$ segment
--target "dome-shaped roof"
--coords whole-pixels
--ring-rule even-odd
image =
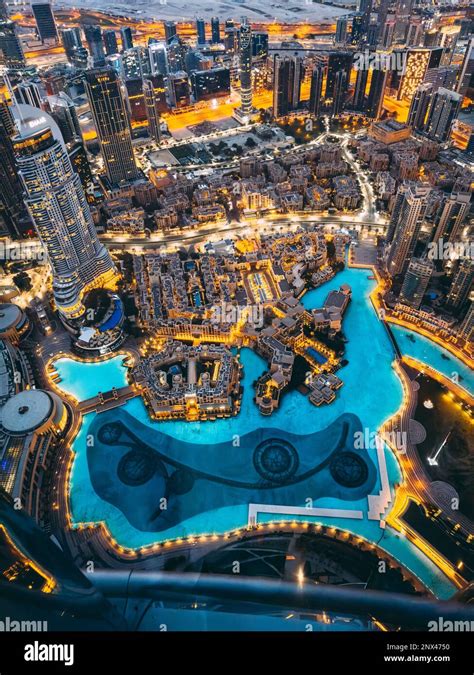
[[[30,389],[17,394],[8,400],[0,411],[0,425],[7,434],[16,435],[25,435],[34,431],[42,426],[52,415],[54,411],[54,402],[52,397],[48,392],[37,389]]]

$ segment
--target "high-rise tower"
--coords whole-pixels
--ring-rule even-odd
[[[117,272],[106,248],[99,242],[89,207],[79,177],[73,169],[59,129],[50,116],[34,107],[23,105],[17,107],[20,115],[17,121],[18,133],[12,140],[19,173],[25,190],[25,201],[39,237],[45,247],[52,268],[54,298],[60,312],[68,319],[79,319],[84,312],[83,297],[87,290],[98,287],[113,287],[117,280]]]
[[[324,70],[322,67],[318,66],[312,71],[311,82],[309,106],[309,112],[316,117],[319,117],[322,103],[322,89]]]
[[[203,45],[205,45],[206,41],[206,25],[205,20],[201,18],[197,18],[196,20],[197,42],[198,46]]]
[[[461,107],[462,99],[462,95],[444,88],[439,88],[437,92],[433,95],[427,117],[425,128],[425,133],[427,137],[438,142],[443,143],[447,141],[450,135],[452,126],[458,115]]]
[[[400,293],[399,300],[401,303],[409,305],[416,309],[420,307],[429,284],[434,268],[433,261],[414,258],[412,258],[409,263]]]
[[[84,31],[90,54],[94,66],[103,66],[105,63],[105,53],[101,27],[98,25],[86,25]]]
[[[0,233],[15,237],[19,235],[19,219],[23,208],[22,193],[22,186],[17,171],[11,138],[15,131],[14,121],[11,115],[10,109],[6,103],[2,101],[0,103],[0,155],[2,159],[0,163]]]
[[[382,113],[384,95],[388,77],[388,71],[380,69],[373,69],[367,98],[366,111],[367,116],[375,119],[379,119]]]
[[[87,71],[85,75],[85,86],[96,128],[104,160],[107,177],[111,185],[117,185],[138,179],[138,171],[135,161],[132,144],[130,127],[125,104],[117,73],[111,68],[103,68]]]
[[[38,34],[40,39],[43,43],[48,40],[59,41],[58,33],[54,16],[50,0],[35,0],[31,3],[31,7],[35,20]]]
[[[454,242],[460,238],[462,226],[470,210],[471,194],[462,192],[456,193],[453,192],[444,203],[442,210],[436,222],[436,228],[433,240],[435,242],[441,239],[451,242]]]
[[[22,47],[16,29],[16,24],[12,21],[5,21],[0,23],[0,65],[5,65],[8,69],[13,71],[20,70],[25,67],[25,59]]]
[[[431,189],[428,185],[417,184],[403,186],[398,194],[389,228],[388,237],[393,230],[393,238],[388,255],[387,268],[392,276],[403,273],[406,269],[413,255],[427,207],[427,199]]]
[[[468,301],[473,288],[474,274],[474,261],[469,258],[465,258],[460,261],[457,269],[454,275],[447,298],[447,303],[452,307],[457,310],[463,307],[464,303]]]
[[[220,25],[219,18],[217,17],[212,17],[211,20],[211,39],[213,44],[217,44],[220,43]]]
[[[240,75],[241,97],[241,111],[243,115],[250,115],[253,109],[252,102],[251,63],[252,65],[252,33],[251,28],[246,18],[243,18],[240,30]]]
[[[273,88],[273,113],[276,118],[287,115],[289,111],[297,109],[300,101],[300,93],[303,74],[303,68],[302,61],[299,57],[287,56],[283,57],[276,55],[274,58],[274,66],[273,71],[274,75]]]
[[[148,133],[152,139],[159,143],[161,141],[160,118],[161,91],[164,91],[162,76],[155,76],[143,80],[143,90],[145,101],[146,112],[148,123]]]

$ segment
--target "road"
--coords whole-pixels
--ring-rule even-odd
[[[174,233],[154,235],[149,239],[134,237],[130,238],[101,236],[102,242],[112,249],[132,251],[134,247],[137,252],[148,249],[152,250],[176,247],[214,241],[234,236],[246,237],[275,232],[277,226],[280,230],[290,231],[297,228],[319,224],[326,225],[329,231],[345,226],[360,232],[373,230],[375,228],[381,233],[385,230],[386,223],[382,219],[361,219],[356,215],[336,216],[295,215],[291,216],[286,215],[281,218],[276,217],[268,218],[263,217],[236,223],[218,224],[211,228],[196,229]]]

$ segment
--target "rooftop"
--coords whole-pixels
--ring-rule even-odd
[[[0,411],[0,426],[8,433],[13,435],[30,433],[42,425],[48,418],[51,414],[53,406],[53,402],[51,397],[47,392],[36,389],[31,389],[19,393],[9,399]]]

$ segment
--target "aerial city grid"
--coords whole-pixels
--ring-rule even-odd
[[[446,631],[450,617],[474,626],[472,607],[474,512],[474,286],[472,189],[474,185],[474,10],[467,0],[369,0],[226,2],[0,1],[0,622],[41,606],[41,596],[57,596],[58,604],[46,603],[38,616],[56,627],[108,630],[111,612],[116,628],[131,630],[243,630]],[[296,590],[293,600],[275,600],[282,587]],[[137,602],[121,604],[133,586],[136,578]],[[163,582],[170,597],[155,604]],[[241,606],[228,583],[240,589]],[[83,616],[84,593],[92,602]],[[253,613],[244,600],[260,604]]]

